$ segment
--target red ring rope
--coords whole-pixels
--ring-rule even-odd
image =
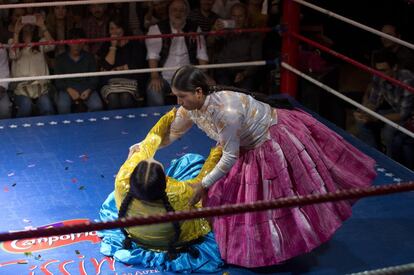
[[[140,225],[147,225],[189,219],[218,216],[260,211],[280,208],[285,207],[292,207],[303,206],[311,204],[353,199],[371,196],[383,195],[414,190],[414,181],[403,183],[378,186],[373,186],[363,189],[358,188],[323,194],[314,194],[305,196],[282,198],[269,201],[259,201],[254,203],[229,205],[216,207],[198,209],[189,211],[171,212],[166,214],[143,217],[136,217],[106,222],[96,223],[88,223],[59,227],[7,233],[0,234],[0,242],[22,239],[36,238],[90,231],[110,229],[122,227],[128,227]]]

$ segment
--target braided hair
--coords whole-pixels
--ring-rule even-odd
[[[174,210],[168,199],[166,192],[166,176],[162,166],[159,162],[145,160],[139,163],[131,174],[130,181],[130,188],[121,204],[118,215],[120,219],[126,216],[130,204],[134,198],[140,200],[149,202],[158,200],[162,200],[164,207],[167,212],[173,212]],[[173,225],[175,233],[174,238],[169,245],[171,247],[178,241],[181,233],[179,222],[175,221],[174,220]],[[125,237],[123,245],[125,249],[131,249],[132,241],[128,233],[123,227],[121,230]]]

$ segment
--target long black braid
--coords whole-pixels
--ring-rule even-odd
[[[131,203],[134,196],[132,195],[130,191],[129,190],[126,196],[122,202],[119,210],[118,215],[119,219],[123,218],[125,217],[130,204]],[[132,241],[128,233],[125,229],[126,228],[120,228],[125,237],[125,238],[123,242],[123,247],[127,249],[130,249],[132,246]]]
[[[147,161],[142,161],[136,167],[130,177],[130,188],[126,196],[122,202],[118,214],[119,218],[125,217],[127,213],[130,204],[134,198],[144,201],[162,200],[164,207],[167,212],[173,212],[175,211],[169,201],[165,191],[166,187],[166,177],[162,167],[157,162],[150,163]],[[169,249],[168,249],[170,258],[174,258],[174,245],[178,242],[181,232],[180,226],[179,222],[172,222],[175,232],[174,237],[169,244]],[[121,230],[125,237],[123,244],[124,248],[130,249],[132,244],[132,240],[126,230],[123,227]]]

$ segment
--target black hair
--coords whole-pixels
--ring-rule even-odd
[[[210,85],[211,80],[209,78],[203,71],[191,65],[186,65],[179,68],[174,74],[171,82],[171,86],[181,91],[186,92],[194,92],[196,88],[200,87],[205,95],[207,95],[216,92],[227,90],[246,94],[251,96],[257,100],[268,104],[273,107],[287,109],[293,109],[292,104],[286,99],[272,99],[265,95],[257,93],[252,92],[245,89],[240,88],[231,86],[219,85]]]
[[[40,40],[41,39],[39,34],[40,28],[36,27],[38,26],[30,25],[31,31],[32,33],[32,37],[31,42],[39,42]],[[40,48],[39,45],[34,45],[36,46],[32,46],[31,49],[32,52],[40,52]],[[24,43],[23,36],[23,31],[20,31],[19,36],[19,42]]]
[[[109,25],[111,22],[115,24],[117,27],[122,29],[124,33],[123,36],[127,36],[131,35],[131,33],[128,22],[125,17],[122,16],[118,14],[117,15],[111,16],[108,22],[108,32],[109,30]]]
[[[385,49],[382,50],[377,52],[373,55],[373,63],[374,65],[380,63],[387,63],[392,69],[397,63],[397,59],[396,55],[392,51]]]
[[[118,215],[119,218],[124,218],[128,210],[130,204],[134,198],[140,200],[149,202],[158,200],[162,200],[164,207],[167,212],[174,212],[174,209],[168,199],[166,192],[166,176],[162,167],[159,163],[144,161],[139,162],[133,171],[130,177],[130,188],[121,204]],[[181,232],[179,222],[175,221],[174,220],[173,225],[175,233],[174,238],[170,243],[171,248],[179,239]],[[125,237],[123,245],[127,249],[131,248],[132,240],[124,228],[120,228]]]

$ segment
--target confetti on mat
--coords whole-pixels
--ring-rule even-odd
[[[28,168],[32,168],[36,166],[35,164],[30,164],[29,163]]]
[[[11,173],[9,173],[8,176],[10,177],[15,175],[15,173],[13,172]]]
[[[65,161],[65,162],[70,163],[74,163],[74,161],[68,159],[66,160]]]

